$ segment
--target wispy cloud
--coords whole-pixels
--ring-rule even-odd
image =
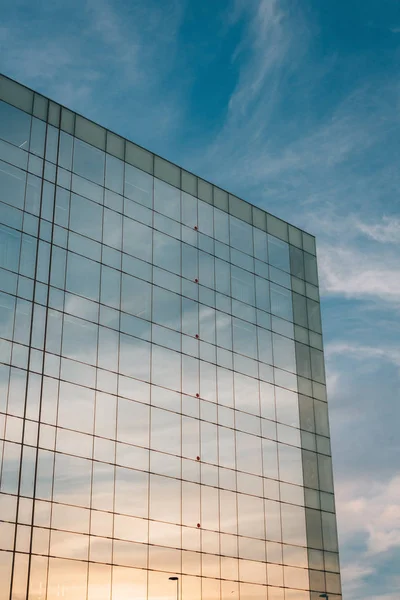
[[[128,22],[124,21],[122,14],[117,13],[107,0],[87,0],[86,9],[88,16],[89,29],[88,30],[89,36],[93,36],[95,42],[98,36],[103,43],[103,52],[104,58],[110,59],[114,62],[119,61],[124,67],[128,65],[131,75],[136,74],[141,69],[138,65],[138,56],[140,52],[136,31],[132,31],[131,26]]]
[[[336,493],[338,516],[341,534],[341,542],[344,547],[353,545],[355,539],[365,538],[365,543],[360,549],[359,542],[356,552],[352,553],[346,552],[346,562],[342,561],[342,581],[347,593],[355,597],[379,598],[388,600],[397,597],[390,592],[379,595],[371,591],[371,582],[375,580],[378,582],[377,588],[384,592],[384,589],[390,589],[390,575],[385,581],[385,585],[379,574],[382,562],[389,552],[400,549],[400,472],[383,484],[374,482],[372,477],[353,481],[339,482],[336,486]],[[397,588],[398,583],[393,582],[392,590]]]
[[[241,117],[249,117],[249,111],[260,97],[268,80],[272,79],[273,73],[278,74],[290,50],[291,40],[287,32],[288,22],[287,16],[279,0],[272,0],[268,1],[262,0],[256,2],[251,6],[242,0],[237,0],[234,11],[235,19],[247,16],[249,20],[247,34],[234,54],[234,60],[238,60],[249,51],[251,55],[251,68],[246,68],[241,70],[237,84],[228,104],[228,118],[234,121]],[[274,94],[273,87],[270,91],[270,99]]]
[[[393,243],[397,244],[400,243],[400,218],[383,216],[381,223],[373,224],[369,224],[358,222],[357,226],[360,231],[361,232],[375,241],[383,243]]]
[[[238,78],[227,105],[226,116],[217,135],[210,143],[206,153],[202,152],[195,160],[199,168],[207,170],[211,174],[222,166],[223,178],[229,178],[234,171],[238,177],[230,179],[235,181],[251,179],[255,166],[265,155],[265,138],[271,125],[271,121],[282,97],[282,87],[289,76],[295,71],[306,51],[309,38],[309,29],[295,3],[290,3],[283,0],[256,0],[250,3],[245,0],[236,0],[233,11],[228,15],[230,24],[234,25],[239,21],[246,23],[245,32],[232,57],[232,62],[240,64]]]
[[[127,3],[113,3],[108,0],[87,0],[83,4],[73,0],[68,5],[68,21],[74,23],[74,27],[64,27],[65,7],[61,2],[50,6],[43,4],[36,13],[29,27],[25,26],[22,36],[20,20],[12,13],[4,19],[0,31],[0,70],[79,112],[83,112],[95,120],[100,120],[112,128],[118,128],[118,113],[129,104],[131,112],[130,122],[124,119],[125,131],[119,131],[127,136],[135,137],[128,127],[133,127],[139,143],[143,141],[140,137],[146,131],[162,137],[179,126],[182,114],[180,85],[170,86],[166,84],[175,65],[176,47],[176,35],[181,22],[184,4],[173,0],[167,8],[152,0],[145,4],[137,0]],[[29,2],[21,0],[21,11],[23,4],[29,11]],[[101,95],[102,103],[95,101]]]
[[[326,345],[325,350],[325,355],[327,359],[329,359],[334,356],[348,356],[353,358],[353,359],[362,361],[379,359],[390,363],[400,368],[400,350],[398,346],[381,348],[377,347],[365,346],[358,344],[338,341]]]
[[[307,213],[310,228],[317,234],[317,243],[321,293],[326,296],[345,297],[372,303],[374,305],[379,300],[394,309],[400,308],[400,270],[397,245],[400,241],[400,221],[395,217],[373,215],[368,208],[368,214],[344,212],[339,203],[324,205],[321,201],[316,207],[312,206],[302,209]]]
[[[341,569],[341,574],[342,580],[346,586],[346,589],[349,594],[359,591],[358,590],[363,583],[363,580],[374,572],[373,566],[367,566],[363,563],[359,562],[351,562],[351,563],[343,565]]]
[[[87,28],[86,33],[88,40],[93,42],[101,53],[104,61],[102,69],[104,71],[108,64],[112,64],[118,73],[124,72],[125,79],[120,82],[121,88],[126,88],[134,83],[137,87],[149,89],[161,85],[168,76],[172,66],[176,51],[176,35],[181,21],[183,10],[182,3],[172,0],[169,4],[167,10],[156,2],[150,0],[147,6],[137,0],[133,0],[127,5],[113,3],[108,0],[86,0]],[[149,42],[154,39],[158,40],[156,44]]]
[[[400,472],[384,483],[374,483],[370,478],[353,482],[339,482],[336,488],[338,511],[342,532],[341,536],[343,540],[350,539],[357,533],[365,533],[367,538],[366,549],[366,556],[373,557],[394,547],[400,547]]]
[[[319,264],[322,293],[361,299],[379,299],[385,302],[400,303],[400,269],[397,257],[381,255],[375,256],[373,252],[365,252],[360,248],[349,246],[330,244],[325,243],[321,245],[319,253]]]

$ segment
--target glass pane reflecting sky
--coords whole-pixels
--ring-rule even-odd
[[[336,528],[315,256],[143,171],[2,101],[0,105],[0,439],[0,572],[3,585],[0,598],[126,600],[130,598],[176,598],[176,587],[168,578],[178,576],[182,598],[272,598],[311,599],[310,593],[340,594]]]

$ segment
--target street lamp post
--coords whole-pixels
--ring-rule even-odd
[[[169,580],[174,581],[176,581],[177,585],[177,600],[179,600],[179,578],[176,576],[172,576],[174,577],[169,577]]]

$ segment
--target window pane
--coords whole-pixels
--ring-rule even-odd
[[[0,225],[0,266],[11,271],[18,271],[19,256],[21,240],[21,235],[20,233],[2,225]]]
[[[266,280],[259,277],[255,277],[256,287],[256,304],[257,308],[261,309],[269,313],[271,309],[270,306],[270,297],[269,282]]]
[[[332,461],[330,457],[318,454],[318,466],[320,486],[321,490],[333,493],[333,482]]]
[[[149,445],[149,406],[131,400],[127,400],[120,398],[118,404],[117,440],[139,446],[148,447]]]
[[[163,410],[158,408],[152,407],[151,414],[151,449],[178,455],[181,453],[180,447],[181,435],[181,419],[180,415],[172,412]]]
[[[319,303],[307,298],[307,308],[308,320],[310,329],[311,329],[319,333],[322,333],[320,309]]]
[[[338,550],[337,532],[336,525],[336,516],[330,513],[322,512],[322,527],[323,533],[324,549],[330,551],[337,552]]]
[[[151,310],[151,285],[143,280],[123,274],[122,279],[121,309],[126,312],[144,319],[150,320]]]
[[[180,220],[180,191],[176,188],[156,178],[154,180],[154,210],[176,220]]]
[[[120,467],[116,467],[115,496],[115,511],[124,514],[134,516],[147,518],[148,514],[148,473]]]
[[[75,561],[57,558],[50,558],[49,563],[48,588],[47,597],[52,600],[56,598],[61,594],[65,600],[74,600],[86,598],[87,584],[87,563],[74,560]]]
[[[264,539],[265,537],[264,512],[262,499],[242,494],[237,494],[238,508],[239,535],[242,535],[255,538]]]
[[[296,342],[296,348],[297,370],[299,376],[305,377],[311,379],[311,370],[310,353],[310,349],[308,346]]]
[[[299,427],[299,415],[298,398],[297,394],[283,388],[277,387],[275,388],[276,402],[277,420],[282,423],[295,427]]]
[[[323,353],[313,348],[310,348],[311,358],[311,364],[312,378],[316,381],[320,383],[325,383],[324,362],[323,357]]]
[[[283,270],[283,271],[290,272],[289,245],[275,237],[268,234],[268,245],[269,263],[273,266]]]
[[[199,279],[202,285],[210,288],[215,289],[214,264],[214,257],[204,252],[199,252]]]
[[[256,327],[253,325],[239,319],[233,318],[233,347],[234,351],[243,354],[252,358],[257,358],[257,348]]]
[[[15,297],[4,293],[0,293],[0,337],[6,338],[11,340],[12,338],[14,321],[15,309]]]
[[[150,518],[171,523],[179,523],[181,510],[181,481],[153,474],[150,477]]]
[[[305,252],[304,254],[305,276],[305,280],[317,286],[318,284],[317,265],[315,257]]]
[[[55,458],[54,487],[53,497],[56,502],[60,502],[77,506],[90,507],[90,499],[91,477],[92,465],[91,461],[84,459],[60,454],[56,453]]]
[[[149,381],[150,375],[150,344],[147,342],[127,335],[121,334],[120,339],[120,361],[119,370],[121,374],[125,375],[146,381]]]
[[[285,319],[289,320],[293,320],[291,292],[284,288],[273,283],[270,284],[271,296],[271,310],[272,314]]]
[[[234,375],[235,403],[235,408],[247,412],[258,415],[260,411],[259,400],[259,393],[258,382],[257,380],[242,374],[235,372]]]
[[[136,222],[124,216],[123,221],[123,251],[139,258],[150,263],[151,260],[152,240],[152,230],[144,225]]]
[[[153,202],[152,198],[153,192],[153,178],[146,173],[128,164],[125,164],[125,184],[124,195],[129,198],[152,209]]]
[[[305,520],[305,513],[304,508],[282,503],[281,505],[282,523],[282,532],[283,542],[286,544],[293,544],[301,546],[307,546]]]
[[[75,138],[74,148],[73,169],[74,172],[90,180],[102,185],[104,184],[104,172],[105,154],[98,149],[80,140]]]
[[[153,321],[167,327],[180,331],[181,329],[181,297],[173,293],[158,287],[154,286],[153,299]]]
[[[1,161],[0,162],[0,199],[1,201],[21,209],[24,207],[24,200],[26,176],[26,172]]]
[[[68,253],[67,279],[66,284],[66,289],[71,292],[85,297],[91,299],[98,300],[100,289],[100,264],[73,253]]]
[[[70,358],[95,365],[97,356],[97,335],[98,329],[96,325],[87,321],[70,316],[65,315],[64,320],[63,337],[62,354]]]
[[[115,308],[119,308],[121,299],[120,295],[121,283],[121,272],[103,265],[102,264],[101,271],[101,288],[100,303],[106,304]]]
[[[123,194],[124,172],[124,163],[118,159],[106,153],[106,169],[105,186],[119,194]]]
[[[293,292],[293,317],[294,323],[306,328],[308,327],[307,313],[306,298],[303,296]]]
[[[293,340],[284,337],[277,334],[272,334],[273,342],[274,365],[279,368],[284,369],[290,371],[294,373],[296,372],[295,349]]]
[[[99,241],[101,241],[102,235],[102,225],[103,211],[102,207],[98,204],[79,196],[72,194],[70,208],[70,227],[72,230]]]
[[[180,274],[181,266],[180,267],[181,245],[179,241],[162,233],[155,231],[154,234],[154,251],[153,258],[154,264],[162,268],[177,274]]]
[[[252,227],[246,223],[234,217],[230,216],[230,242],[231,246],[248,254],[253,254],[253,246]]]
[[[304,279],[305,275],[304,274],[304,270],[303,251],[293,246],[290,246],[290,252],[291,274],[294,276],[299,278]]]
[[[179,391],[181,386],[181,355],[177,353],[158,346],[154,346],[152,352],[152,381],[154,384],[163,386],[173,390]]]
[[[258,346],[259,360],[268,364],[272,364],[272,335],[270,331],[264,329],[258,328]]]
[[[197,223],[197,198],[196,198],[185,192],[182,192],[182,223],[188,226],[193,228]]]
[[[72,170],[72,164],[73,146],[74,138],[61,130],[60,135],[59,153],[58,162],[59,166],[70,171]]]
[[[79,386],[64,382],[60,382],[58,417],[57,425],[59,426],[87,433],[92,433],[94,428],[94,391]]]
[[[215,208],[214,211],[214,226],[215,238],[221,242],[226,243],[224,244],[229,244],[229,215],[226,213],[219,210]]]
[[[237,462],[237,468],[240,470],[258,475],[262,475],[261,460],[261,439],[258,437],[237,431],[236,436]]]
[[[283,444],[278,444],[279,467],[280,479],[287,482],[302,485],[303,483],[303,476],[301,454],[301,449]]]
[[[28,114],[0,100],[0,137],[5,140],[25,150],[28,150],[29,144],[31,118]]]
[[[233,297],[243,302],[253,305],[255,304],[254,277],[251,273],[232,265],[231,270],[232,292],[232,297]]]

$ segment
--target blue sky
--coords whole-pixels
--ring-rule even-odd
[[[317,235],[329,393],[344,593],[344,599],[398,600],[400,581],[400,444],[398,432],[400,419],[400,268],[399,161],[400,153],[400,4],[394,0],[301,0],[69,0],[13,0],[3,4],[0,28],[0,70],[238,195]]]

